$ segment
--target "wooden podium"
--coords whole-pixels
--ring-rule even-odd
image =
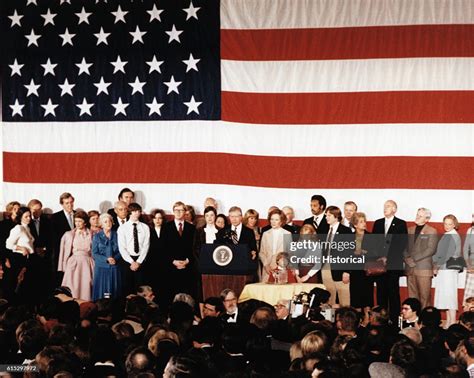
[[[258,262],[251,259],[248,246],[228,244],[221,245],[213,244],[204,244],[201,249],[199,259],[199,270],[202,276],[202,283],[203,299],[213,296],[219,296],[221,291],[226,288],[234,290],[237,296],[239,296],[246,284],[253,282],[256,276]]]

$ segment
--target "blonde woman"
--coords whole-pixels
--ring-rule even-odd
[[[458,306],[458,271],[453,269],[447,269],[446,264],[449,259],[453,257],[461,257],[461,239],[457,231],[459,224],[457,219],[454,215],[450,214],[443,217],[443,224],[445,232],[439,240],[436,253],[433,257],[434,275],[436,275],[435,286],[434,306],[441,310],[447,310],[447,315],[445,327],[447,328],[456,321],[456,313]]]

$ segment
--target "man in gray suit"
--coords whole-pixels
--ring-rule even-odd
[[[405,255],[408,292],[408,296],[416,298],[421,302],[422,308],[431,305],[431,285],[433,273],[432,257],[435,253],[438,239],[436,230],[427,224],[431,217],[431,211],[425,208],[419,208],[417,212],[414,226],[408,228],[408,246]]]

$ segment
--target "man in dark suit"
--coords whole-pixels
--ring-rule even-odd
[[[37,259],[37,270],[39,279],[41,280],[37,281],[38,287],[37,294],[42,298],[52,290],[54,282],[52,280],[48,281],[53,275],[51,269],[53,265],[52,252],[52,225],[50,220],[46,215],[42,213],[42,203],[37,199],[33,199],[28,202],[27,206],[30,210],[31,214],[31,221],[29,224],[29,228],[31,233],[34,238],[34,248]]]
[[[385,235],[384,242],[379,251],[380,260],[386,264],[387,272],[375,279],[377,286],[377,300],[378,304],[388,309],[392,323],[396,325],[400,311],[399,279],[403,272],[403,267],[404,253],[407,246],[407,226],[405,221],[396,217],[397,207],[396,201],[389,200],[384,203],[384,218],[379,219],[374,222],[373,233],[376,234]]]
[[[332,305],[336,303],[336,294],[341,306],[350,306],[350,301],[349,283],[350,277],[350,270],[347,264],[339,263],[326,262],[326,259],[337,257],[347,257],[351,255],[353,250],[350,247],[339,250],[339,244],[354,241],[354,236],[351,229],[341,224],[342,216],[341,210],[335,206],[329,206],[326,210],[326,217],[329,228],[327,235],[318,234],[326,240],[323,250],[323,262],[321,271],[322,275],[322,281],[326,288],[331,294],[329,302]]]
[[[60,286],[63,278],[63,272],[58,272],[58,262],[60,250],[60,245],[61,239],[65,232],[72,230],[74,227],[74,198],[71,193],[66,192],[60,195],[59,202],[63,209],[57,212],[52,215],[53,245],[53,272],[56,272],[55,286]]]
[[[118,200],[114,205],[114,208],[109,210],[108,213],[112,216],[113,220],[113,224],[112,229],[116,230],[117,231],[120,226],[126,223],[129,219],[128,205],[123,201]]]
[[[329,227],[326,219],[325,210],[327,205],[326,201],[324,197],[320,195],[313,195],[311,198],[311,211],[313,215],[312,217],[305,219],[304,224],[309,224],[313,226],[318,234],[328,234]]]
[[[196,298],[197,292],[197,279],[195,262],[193,256],[193,248],[195,229],[194,225],[184,220],[185,214],[185,203],[178,201],[173,206],[174,220],[163,225],[161,233],[162,233],[164,252],[167,257],[170,275],[170,293],[163,293],[167,298],[171,298],[178,293],[186,293]],[[159,297],[161,293],[157,293]]]
[[[247,245],[249,249],[250,256],[252,260],[255,260],[257,256],[257,248],[255,236],[254,232],[250,228],[243,226],[242,221],[242,212],[240,208],[236,206],[232,206],[229,211],[229,219],[231,224],[223,229],[219,230],[216,237],[216,242],[223,243],[234,242],[234,244],[243,245]]]
[[[289,206],[285,206],[281,209],[285,215],[287,220],[285,226],[287,226],[287,228],[285,228],[293,234],[299,234],[301,228],[302,227],[293,223],[293,219],[295,218],[295,214],[293,208]]]

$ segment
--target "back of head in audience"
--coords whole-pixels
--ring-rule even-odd
[[[155,357],[147,348],[143,347],[137,347],[131,351],[128,355],[126,359],[125,365],[128,376],[129,375],[145,372],[152,372],[155,366]]]

